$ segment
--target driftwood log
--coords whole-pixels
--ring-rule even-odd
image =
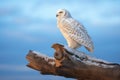
[[[54,57],[49,57],[45,55],[41,54],[38,54],[38,52],[32,51],[30,50],[26,57],[29,63],[29,64],[26,65],[31,68],[41,72],[41,74],[52,75],[65,76],[63,77],[73,78],[79,80],[120,80],[120,65],[115,63],[112,63],[101,60],[94,58],[91,57],[87,55],[82,52],[80,52],[66,48],[62,45],[58,44],[55,44],[51,47],[55,49]],[[81,55],[76,55],[79,53]]]

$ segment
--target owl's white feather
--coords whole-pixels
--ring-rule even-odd
[[[83,25],[80,24],[77,20],[73,19],[68,11],[64,9],[59,9],[61,10],[58,10],[56,15],[57,19],[57,24],[61,32],[65,38],[67,42],[69,47],[75,49],[81,46],[84,46],[88,51],[93,52],[94,48],[93,43],[91,39]]]

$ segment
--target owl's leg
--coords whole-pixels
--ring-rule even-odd
[[[69,43],[68,42],[68,47],[73,48],[71,49],[76,49],[82,46],[83,45],[81,45],[78,43],[74,41],[75,42]]]

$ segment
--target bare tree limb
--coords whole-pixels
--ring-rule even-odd
[[[51,47],[55,49],[54,58],[49,57],[34,51],[29,51],[29,52],[26,57],[29,63],[27,66],[31,68],[41,72],[41,74],[46,74],[62,76],[66,77],[73,78],[80,80],[120,80],[120,66],[119,64],[111,63],[97,59],[91,57],[87,55],[82,52],[79,52],[75,50],[73,50],[66,48],[62,45],[58,44],[55,44]],[[81,55],[78,55],[79,54]]]

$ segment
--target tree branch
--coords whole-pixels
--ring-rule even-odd
[[[55,49],[54,58],[49,57],[40,53],[33,51],[30,50],[26,57],[29,63],[27,66],[31,68],[41,72],[41,74],[44,74],[57,75],[72,78],[74,78],[80,80],[120,80],[120,66],[119,64],[111,63],[104,61],[99,59],[93,58],[83,53],[84,52],[76,51],[76,50],[65,47],[63,45],[57,44],[55,44],[51,47]]]

